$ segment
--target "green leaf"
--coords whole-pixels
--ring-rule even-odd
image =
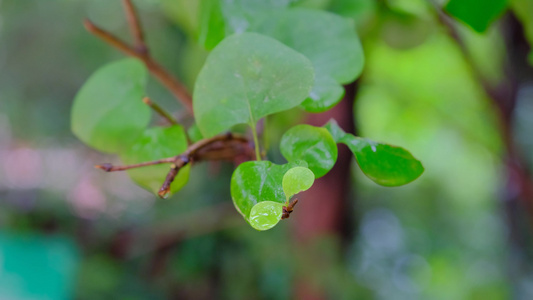
[[[345,92],[344,88],[333,79],[329,76],[325,76],[321,74],[316,74],[315,83],[311,92],[309,96],[301,105],[302,108],[309,112],[317,113],[326,111],[330,109],[340,102]]]
[[[361,44],[355,30],[354,24],[349,20],[334,14],[326,12],[300,8],[294,8],[274,13],[250,29],[273,37],[309,58],[313,64],[317,76],[315,86],[308,100],[303,103],[303,107],[307,110],[313,112],[325,111],[339,102],[343,95],[340,91],[343,84],[352,82],[361,74],[364,62],[364,56]]]
[[[445,8],[448,13],[465,23],[478,32],[485,32],[493,21],[494,21],[503,13],[507,6],[507,0],[450,0]]]
[[[145,89],[147,78],[147,72],[145,67],[138,59],[128,58],[107,65],[99,69],[90,77],[77,94],[73,104],[71,116],[71,127],[74,134],[87,145],[104,152],[114,153],[131,146],[142,133],[150,121],[150,108],[142,102],[142,98],[145,94]]]
[[[360,0],[356,1],[350,0],[332,0],[330,10],[334,13],[338,14],[344,17],[348,17],[359,23],[363,22],[367,19],[374,15],[377,8],[380,4],[374,0]]]
[[[199,43],[204,46],[205,49],[210,50],[214,48],[218,43],[224,39],[226,33],[225,28],[225,23],[223,14],[222,14],[220,2],[219,0],[203,0],[201,3],[200,18],[200,22]]]
[[[273,228],[281,219],[283,211],[283,204],[277,202],[269,201],[263,201],[253,206],[250,213],[250,218],[249,222],[254,229],[264,231]]]
[[[187,140],[183,126],[175,125],[170,127],[155,127],[146,130],[143,134],[129,150],[119,155],[125,164],[132,164],[150,161],[175,156],[184,152],[187,148]],[[167,175],[170,169],[170,164],[157,165],[133,169],[127,171],[130,176],[136,183],[150,191],[157,194]],[[172,184],[170,194],[174,193],[181,189],[188,181],[190,164],[181,169]]]
[[[256,33],[244,33],[226,38],[211,53],[197,79],[194,90],[194,111],[198,127],[206,138],[211,137],[228,129],[237,124],[254,124],[262,117],[292,108],[300,104],[309,94],[313,85],[314,75],[313,67],[306,57],[273,39]]]
[[[281,203],[286,203],[286,198],[282,186],[283,176],[288,170],[299,165],[298,163],[291,163],[283,165],[278,165],[274,164],[269,161],[250,161],[241,164],[234,172],[231,181],[231,193],[234,204],[236,208],[246,220],[249,220],[251,209],[258,203],[265,201],[271,201]]]
[[[324,176],[335,164],[337,157],[337,147],[335,141],[329,132],[324,128],[317,127],[303,124],[295,126],[287,131],[282,137],[280,147],[282,155],[290,162],[297,160],[305,160],[308,164],[308,168],[314,173],[316,178]]]
[[[397,186],[404,185],[418,178],[424,171],[424,169],[420,161],[413,157],[411,153],[401,147],[375,142],[371,140],[354,136],[352,134],[346,133],[337,125],[335,121],[331,121],[324,127],[330,132],[337,142],[347,145],[354,155],[358,164],[365,175],[376,183],[385,186]]]
[[[282,186],[283,186],[283,190],[286,196],[287,201],[294,195],[300,192],[308,190],[313,184],[315,177],[312,171],[305,167],[296,167],[287,171],[283,177]]]
[[[328,9],[328,8],[331,4],[332,0],[295,0],[290,4],[293,6],[306,8],[315,9],[320,10],[318,9],[324,10]]]
[[[201,7],[203,0],[160,0],[161,2],[162,11],[174,22],[179,25],[181,29],[189,35],[196,38],[200,29]]]
[[[385,12],[381,15],[382,20],[381,37],[390,47],[401,49],[408,49],[416,47],[420,45],[426,41],[436,29],[435,21],[431,19],[422,17],[413,13],[395,9],[392,9]]]
[[[258,21],[268,17],[269,14],[275,12],[283,10],[290,5],[291,0],[218,0],[222,2],[222,9],[228,29],[227,33],[231,34],[234,33],[242,33],[248,30],[251,25]]]
[[[197,142],[203,139],[204,138],[196,124],[192,124],[187,131],[189,137],[193,143]]]
[[[343,129],[339,127],[337,122],[333,119],[327,123],[324,127],[329,132],[336,143],[340,143],[341,139],[348,134],[343,130]]]

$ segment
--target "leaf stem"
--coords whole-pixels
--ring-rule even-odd
[[[170,124],[175,125],[179,124],[175,118],[173,118],[171,114],[166,111],[160,106],[156,103],[152,101],[149,97],[145,97],[144,99],[143,97],[143,102],[151,108],[162,117],[170,123]]]
[[[167,158],[154,161],[145,162],[137,164],[128,165],[122,166],[115,166],[109,163],[105,163],[100,165],[95,165],[95,168],[101,169],[107,172],[122,171],[131,169],[136,168],[149,166],[168,163],[171,163],[175,161],[175,157],[170,157],[172,158]]]
[[[258,135],[257,133],[255,121],[252,120],[251,124],[250,122],[250,125],[252,132],[254,143],[255,153],[257,162],[258,161],[262,161],[261,156],[259,144]]]

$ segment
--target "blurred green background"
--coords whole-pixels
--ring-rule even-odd
[[[508,199],[513,190],[503,158],[503,143],[498,132],[498,114],[456,42],[448,34],[430,5],[423,0],[389,1],[386,9],[376,1],[299,1],[292,5],[328,9],[355,20],[365,51],[366,63],[356,97],[354,114],[360,135],[405,147],[424,163],[426,173],[413,183],[401,188],[378,187],[353,167],[349,236],[325,235],[304,246],[294,240],[292,219],[267,232],[256,232],[242,220],[231,204],[228,185],[233,166],[201,164],[193,168],[189,184],[175,196],[161,201],[132,183],[125,173],[104,174],[94,169],[93,164],[118,160],[83,146],[70,132],[70,107],[76,91],[96,68],[123,56],[85,31],[81,22],[86,18],[122,37],[129,37],[120,1],[100,0],[0,0],[0,299],[294,299],[302,277],[321,298],[342,299],[533,299],[533,273],[530,246],[531,223],[524,207]],[[137,2],[153,56],[191,87],[207,53],[187,34],[194,21],[186,19],[188,6],[174,1],[145,0]],[[502,69],[506,55],[504,27],[499,22],[482,35],[457,22],[458,29],[478,67],[489,82],[497,82],[506,76]],[[533,162],[532,134],[533,101],[532,79],[520,81],[512,125],[517,144],[521,145],[526,162]],[[154,80],[149,85],[150,95],[170,111],[180,111],[180,105]],[[295,120],[282,116],[274,120],[282,133]]]

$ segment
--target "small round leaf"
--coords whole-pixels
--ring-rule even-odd
[[[251,209],[249,222],[254,229],[262,231],[270,229],[274,227],[281,219],[283,211],[283,204],[277,202],[269,201],[264,201],[257,204]]]
[[[325,175],[335,164],[337,157],[337,147],[333,138],[327,129],[303,124],[295,126],[287,131],[282,137],[280,146],[282,155],[290,162],[297,160],[305,160],[308,164],[308,168],[315,174],[315,178],[319,178]]]
[[[298,193],[309,189],[313,184],[315,178],[314,174],[310,169],[303,167],[295,167],[286,172],[283,178],[282,186],[287,199],[288,200],[294,195]]]

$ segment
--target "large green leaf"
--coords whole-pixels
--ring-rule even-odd
[[[246,32],[256,21],[267,18],[270,13],[283,10],[290,5],[291,0],[219,0],[221,3],[222,10],[227,26],[227,33],[229,34]]]
[[[316,82],[310,96],[303,104],[304,109],[313,112],[326,111],[340,101],[343,95],[342,85],[353,81],[361,74],[364,62],[364,56],[361,44],[355,31],[355,27],[352,21],[331,13],[321,11],[299,8],[294,8],[273,13],[250,29],[273,37],[290,47],[303,54],[311,60],[315,69],[316,77]]]
[[[280,144],[281,154],[290,162],[298,160],[303,160],[308,163],[308,167],[314,173],[316,178],[324,176],[334,165],[337,159],[337,147],[335,141],[329,132],[324,128],[303,124],[295,126],[287,131],[282,137]]]
[[[183,152],[187,149],[187,141],[184,129],[180,125],[175,125],[170,127],[155,127],[146,130],[143,134],[129,150],[119,155],[125,164],[133,164],[175,156]],[[128,170],[130,177],[139,185],[156,194],[163,183],[170,168],[168,164],[163,164]],[[188,181],[190,166],[188,165],[181,169],[172,184],[170,193],[174,193],[181,189]]]
[[[71,127],[74,134],[86,144],[103,152],[115,153],[132,145],[136,139],[140,136],[150,121],[150,109],[141,101],[145,93],[145,87],[147,79],[147,72],[143,64],[138,59],[128,58],[107,65],[99,69],[90,77],[77,94],[73,104],[71,116]]]
[[[447,12],[456,18],[462,21],[478,32],[485,32],[490,25],[494,21],[503,13],[507,6],[508,0],[450,0],[445,8]]]
[[[346,133],[334,122],[330,122],[325,126],[330,132],[337,142],[347,145],[354,155],[360,168],[366,176],[378,184],[385,186],[398,186],[406,184],[416,179],[423,173],[424,169],[420,161],[413,157],[411,153],[401,147],[375,142],[371,140],[354,136],[352,134]]]
[[[254,23],[268,16],[270,13],[281,10],[289,6],[292,0],[159,0],[163,11],[169,18],[181,27],[186,33],[195,38],[198,37],[200,44],[210,49],[212,48],[226,36],[236,33],[243,33]]]
[[[279,203],[286,203],[286,197],[282,187],[283,175],[290,169],[300,165],[300,163],[290,163],[282,165],[278,165],[274,164],[269,161],[250,161],[241,164],[233,173],[231,181],[231,193],[234,204],[236,208],[243,216],[247,220],[249,220],[251,209],[258,203],[264,201],[271,201]]]
[[[300,104],[309,94],[313,85],[314,73],[312,65],[306,57],[273,39],[256,33],[243,33],[226,38],[211,53],[197,79],[194,90],[194,111],[198,127],[204,136],[208,138],[229,129],[233,126],[238,124],[247,123],[252,125],[264,116],[292,108]]]

